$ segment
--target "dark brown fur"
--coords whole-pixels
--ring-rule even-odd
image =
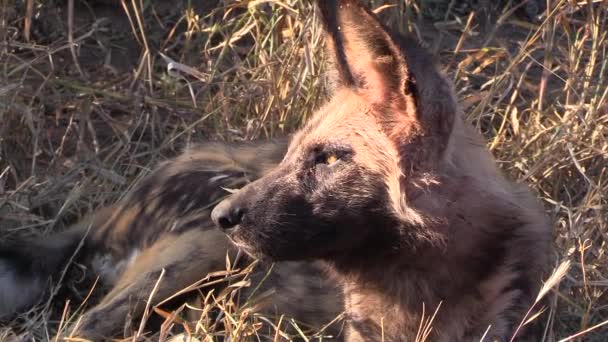
[[[276,260],[322,260],[343,286],[349,323],[348,341],[415,341],[425,307],[428,316],[441,305],[433,322],[432,341],[477,341],[488,328],[488,340],[509,340],[535,299],[547,261],[550,230],[541,208],[526,188],[504,179],[480,137],[462,121],[450,84],[434,67],[429,56],[412,41],[394,34],[382,26],[373,14],[353,0],[318,1],[333,71],[334,94],[332,98],[294,138],[282,163],[268,174],[219,204],[212,213],[214,220],[236,244],[258,258]]]

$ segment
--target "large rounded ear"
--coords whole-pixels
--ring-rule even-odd
[[[411,39],[394,34],[381,24],[375,14],[355,0],[316,0],[325,32],[325,43],[330,64],[330,75],[334,88],[351,88],[363,94],[371,103],[386,108],[388,112],[398,114],[381,117],[385,131],[395,143],[402,153],[408,153],[407,159],[414,164],[406,167],[415,167],[419,161],[413,154],[425,154],[419,158],[439,159],[449,140],[457,107],[450,85],[435,67],[430,56]]]
[[[331,67],[331,79],[334,87],[352,87],[366,92],[373,101],[381,103],[396,92],[407,94],[413,87],[415,80],[409,72],[405,58],[398,45],[391,36],[390,32],[383,27],[374,14],[354,0],[346,0],[330,1],[318,0],[318,6],[320,11],[322,23],[326,33],[325,42]]]

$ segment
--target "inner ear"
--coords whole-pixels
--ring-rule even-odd
[[[373,102],[383,103],[390,99],[394,99],[395,95],[406,96],[415,96],[415,83],[413,74],[409,70],[403,53],[389,31],[381,24],[373,13],[356,1],[352,0],[343,0],[327,1],[319,0],[318,4],[326,34],[326,47],[333,69],[333,84],[338,87],[344,86],[354,88],[365,92]]]
[[[369,111],[375,115],[389,139],[395,144],[402,159],[403,172],[418,168],[424,168],[426,164],[439,161],[449,142],[454,122],[458,109],[450,84],[435,67],[430,56],[411,39],[394,35],[382,25],[374,14],[355,0],[316,0],[325,32],[325,39],[327,54],[332,65],[334,86],[353,89],[364,95],[369,102],[381,110]]]

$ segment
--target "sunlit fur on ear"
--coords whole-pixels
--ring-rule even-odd
[[[453,128],[454,118],[458,110],[450,83],[441,74],[434,65],[430,56],[412,39],[395,34],[381,24],[375,14],[354,0],[318,0],[319,13],[325,32],[325,40],[334,92],[343,89],[351,90],[362,96],[372,108],[370,112],[373,120],[380,124],[384,132],[398,149],[403,162],[401,166],[404,172],[431,167],[428,162],[438,161],[445,151]]]
[[[395,101],[395,94],[413,98],[407,103],[414,112],[414,107],[415,85],[414,76],[409,72],[405,58],[398,45],[372,12],[355,1],[349,0],[338,1],[318,1],[322,21],[326,34],[325,43],[333,71],[332,79],[334,87],[349,87],[360,90],[367,94],[372,102],[383,103],[390,100]]]

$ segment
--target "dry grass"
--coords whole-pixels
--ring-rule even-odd
[[[61,229],[83,215],[120,197],[159,160],[175,154],[187,144],[212,139],[238,140],[281,135],[297,128],[323,99],[320,35],[310,3],[298,1],[203,1],[194,6],[188,1],[100,1],[32,1],[4,0],[0,2],[0,220],[1,239],[38,234]],[[547,341],[558,340],[586,330],[585,341],[608,340],[608,330],[593,327],[608,320],[608,258],[605,254],[608,231],[608,3],[600,1],[551,0],[537,21],[529,21],[497,5],[494,11],[467,5],[474,1],[374,1],[375,9],[386,3],[397,5],[380,9],[387,22],[416,35],[436,53],[454,82],[468,119],[484,133],[495,156],[508,175],[527,183],[539,194],[554,222],[555,264],[570,260],[571,266],[561,283],[547,293],[551,303],[546,329]],[[161,314],[174,326],[183,326],[203,340],[222,333],[237,341],[255,335],[259,326],[276,324],[243,308],[233,307],[233,292],[225,292],[217,302],[208,300],[197,324],[185,324],[181,315]],[[45,340],[52,335],[65,303],[60,301],[58,309],[50,304],[31,312],[0,329],[0,340],[28,330],[38,339]],[[209,312],[211,305],[221,310],[218,317]],[[487,20],[489,15],[499,16],[498,21]],[[167,72],[167,62],[172,62],[172,72]],[[279,326],[291,324],[286,318]]]

